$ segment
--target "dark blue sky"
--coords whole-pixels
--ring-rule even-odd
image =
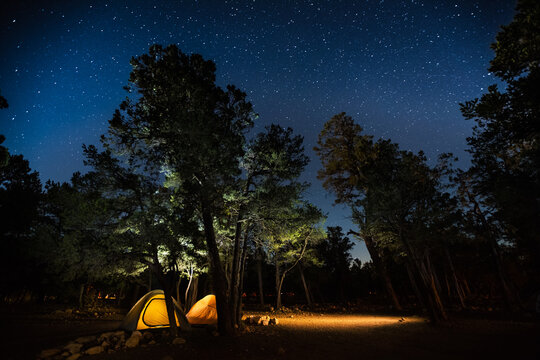
[[[312,160],[304,176],[313,183],[308,197],[329,215],[327,226],[341,225],[346,231],[353,226],[344,207],[332,207],[333,197],[324,191],[315,176],[320,164],[312,150],[323,124],[334,114],[345,111],[375,137],[391,138],[405,149],[422,150],[433,160],[442,152],[453,152],[461,158],[460,167],[467,167],[466,140],[473,125],[461,118],[458,103],[480,96],[496,79],[486,71],[493,54],[489,47],[501,25],[509,23],[514,14],[515,1],[305,1],[149,1],[8,1],[0,4],[0,90],[11,106],[0,112],[0,132],[8,138],[5,143],[11,153],[24,155],[43,180],[68,181],[74,171],[83,170],[81,144],[97,144],[114,110],[125,96],[121,86],[126,84],[130,72],[129,59],[148,50],[149,45],[176,43],[186,53],[198,53],[216,62],[218,84],[232,83],[246,91],[260,117],[255,131],[272,122],[291,127],[305,137],[306,149]],[[369,258],[363,244],[355,247],[353,255],[364,260]]]

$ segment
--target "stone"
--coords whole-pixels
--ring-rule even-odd
[[[178,337],[176,338],[172,341],[173,346],[174,345],[180,345],[186,343],[186,340],[180,337]]]
[[[129,348],[133,348],[138,346],[141,338],[140,336],[133,336],[133,335],[128,339],[126,340],[125,345],[125,346]]]
[[[60,356],[64,358],[70,356],[71,354],[70,352],[66,351],[64,352],[60,355]]]
[[[136,337],[142,338],[143,335],[142,334],[140,331],[133,331],[131,335],[131,337],[138,336]]]
[[[82,355],[81,353],[75,353],[77,354],[73,354],[66,358],[65,360],[75,360],[79,359]]]
[[[279,322],[278,318],[271,318],[269,322],[272,325],[278,325],[279,323]]]
[[[268,326],[269,324],[269,319],[263,319],[260,324],[263,326]]]
[[[262,317],[260,316],[251,316],[250,319],[250,323],[253,324],[258,324]]]
[[[115,332],[113,332],[113,336],[120,337],[124,337],[125,335],[125,331],[121,330]]]
[[[101,345],[103,348],[108,348],[112,345],[106,340],[102,342]]]
[[[143,337],[145,340],[149,340],[153,338],[153,334],[150,332],[146,331],[143,335]]]
[[[263,325],[263,322],[267,322],[266,325],[268,325],[268,322],[270,318],[268,317],[270,316],[262,316],[261,318],[260,316],[257,322],[258,325]]]
[[[82,336],[84,337],[80,337],[76,339],[75,338],[75,342],[79,343],[80,344],[86,344],[96,340],[98,338],[95,336]]]
[[[61,350],[56,348],[52,348],[50,349],[46,349],[40,352],[40,353],[38,356],[38,358],[46,358],[54,356],[61,353]]]
[[[104,349],[102,346],[95,346],[86,350],[85,353],[89,355],[93,355],[101,353],[105,350]]]
[[[116,333],[112,332],[105,332],[107,333],[103,333],[99,336],[98,341],[101,341],[108,340],[112,337],[116,335],[113,335]]]
[[[68,344],[63,348],[72,354],[80,353],[81,350],[83,346],[83,344],[77,343],[73,343],[73,342]]]
[[[73,309],[66,309],[65,312],[66,315],[72,315],[73,311]]]
[[[151,342],[150,340],[148,344],[151,345],[155,345],[156,343],[156,341],[155,340],[151,340]]]

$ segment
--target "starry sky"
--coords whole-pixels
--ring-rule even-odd
[[[245,91],[259,116],[254,133],[271,123],[289,126],[305,137],[306,152],[312,160],[302,178],[313,183],[307,197],[329,215],[326,225],[355,229],[346,207],[332,205],[334,198],[323,189],[316,176],[320,163],[312,150],[323,124],[335,114],[345,111],[375,137],[391,138],[404,149],[416,151],[422,149],[433,162],[441,152],[452,152],[460,158],[459,167],[468,167],[466,138],[471,132],[472,124],[461,117],[458,103],[480,96],[496,80],[487,70],[494,53],[489,47],[500,27],[512,20],[516,3],[511,0],[422,1],[414,0],[315,1],[269,0],[234,1],[140,1],[45,1],[8,1],[0,4],[0,92],[8,100],[9,108],[0,111],[0,133],[7,137],[5,144],[12,154],[23,154],[43,180],[68,181],[74,171],[83,171],[81,144],[97,144],[114,110],[126,95],[121,86],[126,85],[130,70],[129,58],[145,53],[151,44],[177,44],[184,53],[199,53],[217,64],[217,83],[222,86],[231,83]],[[365,261],[370,258],[363,244],[357,244],[352,255]]]

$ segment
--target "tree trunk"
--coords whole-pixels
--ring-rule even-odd
[[[467,192],[469,200],[473,205],[474,211],[481,223],[488,240],[497,274],[498,274],[499,281],[503,291],[503,294],[507,310],[512,312],[517,310],[517,307],[521,304],[511,284],[508,280],[507,275],[504,269],[501,256],[499,251],[499,247],[494,235],[492,232],[487,220],[474,196],[468,192]]]
[[[186,303],[185,307],[187,313],[191,308],[195,303],[196,303],[198,294],[198,285],[199,277],[195,275],[192,280],[188,295],[186,299]]]
[[[414,293],[418,301],[421,308],[423,309],[427,309],[425,302],[424,297],[420,291],[417,282],[415,278],[409,261],[407,261],[405,265],[411,284]]]
[[[239,285],[240,271],[241,251],[240,240],[242,232],[242,224],[243,206],[240,206],[239,213],[237,218],[234,241],[233,256],[230,279],[229,288],[231,312],[231,315],[236,325],[238,303],[239,303]]]
[[[381,257],[377,248],[371,237],[367,236],[361,237],[361,235],[351,230],[349,232],[362,238],[365,243],[378,275],[383,284],[383,286],[395,309],[401,312],[403,309],[399,301],[394,289],[383,258]]]
[[[282,283],[280,280],[280,272],[279,263],[276,259],[275,266],[275,272],[276,292],[276,310],[280,309],[282,305],[281,298],[281,287]]]
[[[154,248],[153,261],[151,268],[155,274],[162,288],[164,293],[165,301],[167,312],[170,328],[170,334],[172,338],[176,338],[178,335],[178,330],[176,318],[176,314],[175,307],[173,301],[173,295],[171,291],[171,287],[169,282],[166,276],[160,263],[159,262],[157,248]]]
[[[425,297],[429,316],[433,322],[437,323],[443,320],[447,320],[446,312],[443,306],[436,288],[433,274],[429,273],[422,262],[418,259],[407,239],[400,232],[399,237],[406,251],[408,260],[418,277],[419,292]]]
[[[445,246],[444,249],[446,257],[450,272],[450,275],[454,283],[455,291],[462,309],[466,309],[465,299],[465,295],[463,290],[458,279],[448,247]]]
[[[82,283],[84,284],[81,284],[79,295],[79,308],[81,308],[82,310],[84,303],[83,305],[84,292],[86,285],[86,283]]]
[[[257,261],[257,269],[258,283],[259,293],[260,305],[264,306],[264,290],[263,286],[262,269],[262,250],[261,252],[259,248],[257,251],[258,252]]]
[[[178,280],[176,282],[176,300],[179,305],[182,306],[182,304],[180,296],[180,291],[181,277],[182,276],[178,275]],[[186,309],[184,308],[183,310],[185,311]]]
[[[304,274],[302,263],[300,262],[298,265],[300,275],[303,286],[304,287],[307,304],[309,308],[312,308],[312,301],[308,285],[307,284]]]
[[[205,237],[210,263],[210,270],[212,277],[213,287],[216,297],[216,301],[218,317],[218,330],[221,335],[233,335],[235,331],[231,312],[226,276],[222,266],[213,226],[213,218],[206,199],[201,200],[202,210],[202,214]]]
[[[248,233],[248,225],[246,228],[244,236],[244,240],[241,259],[240,274],[239,284],[238,291],[238,297],[236,313],[236,323],[239,327],[241,321],[242,315],[243,290],[245,270],[245,265],[247,257]]]

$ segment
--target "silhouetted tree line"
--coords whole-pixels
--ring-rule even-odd
[[[424,308],[435,322],[447,319],[449,311],[503,306],[509,311],[523,310],[540,287],[539,88],[540,5],[534,1],[519,1],[514,21],[497,35],[490,70],[508,85],[503,92],[493,85],[483,97],[461,104],[464,117],[476,123],[468,143],[473,162],[467,171],[455,169],[452,154],[442,154],[436,164],[431,164],[422,152],[403,151],[389,139],[375,139],[344,113],[335,115],[323,127],[315,150],[323,163],[318,175],[325,188],[336,196],[336,202],[349,205],[356,228],[345,231],[338,226],[323,230],[324,213],[304,199],[308,185],[298,179],[308,162],[303,146],[303,138],[287,128],[272,124],[259,134],[249,135],[256,117],[245,93],[230,84],[224,89],[215,84],[215,64],[196,54],[186,55],[175,46],[151,46],[149,53],[132,59],[127,96],[113,116],[99,146],[83,145],[87,174],[74,173],[70,183],[47,182],[44,186],[22,155],[12,155],[0,145],[0,234],[2,242],[0,292],[5,302],[52,297],[76,300],[83,306],[85,295],[98,288],[126,297],[131,283],[137,289],[159,287],[165,291],[170,320],[174,320],[172,296],[187,310],[202,291],[216,293],[220,334],[232,334],[238,329],[244,297],[264,305],[270,298],[278,309],[284,301],[315,303],[343,303],[364,299],[381,299],[398,311],[406,307]],[[372,261],[364,264],[351,258],[351,236],[365,243]],[[0,107],[7,107],[7,101],[0,96]],[[170,331],[176,335],[175,320]]]

